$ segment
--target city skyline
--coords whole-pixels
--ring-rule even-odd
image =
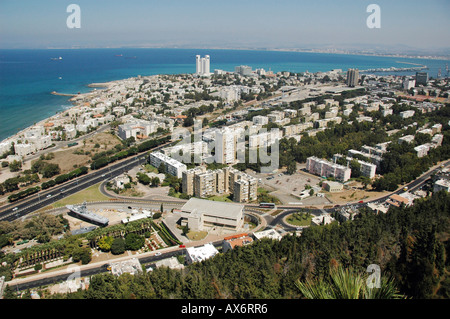
[[[371,13],[366,10],[373,1],[334,1],[324,0],[311,3],[303,1],[284,1],[276,4],[268,1],[247,1],[243,3],[229,0],[225,3],[196,1],[183,2],[179,1],[164,2],[144,1],[135,1],[124,3],[117,1],[98,1],[94,3],[82,0],[76,2],[80,9],[80,28],[68,28],[67,21],[72,11],[66,11],[71,2],[63,1],[56,3],[47,0],[36,3],[29,1],[18,3],[7,0],[0,3],[0,49],[67,48],[146,47],[268,48],[304,49],[308,48],[373,50],[433,52],[450,52],[450,44],[444,40],[450,38],[450,22],[446,15],[450,6],[446,1],[429,1],[425,4],[418,1],[398,1],[394,3],[383,0],[374,2],[380,7],[381,28],[368,28],[367,21]]]

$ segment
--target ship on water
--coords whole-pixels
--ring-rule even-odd
[[[61,56],[57,58],[51,58],[51,60],[62,60],[62,57]]]
[[[82,202],[84,203],[80,205],[66,205],[66,207],[69,211],[69,215],[90,223],[103,227],[108,225],[109,221],[109,219],[105,217],[101,216],[98,215],[87,210],[87,207],[86,202]]]

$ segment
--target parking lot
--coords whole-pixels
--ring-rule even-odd
[[[308,185],[314,188],[314,192],[317,193],[320,189],[319,185],[320,178],[299,170],[295,174],[290,175],[283,172],[279,172],[272,174],[264,174],[248,171],[249,174],[257,178],[260,186],[270,191],[270,194],[280,199],[280,201],[286,204],[293,202],[301,202],[306,205],[311,204],[317,205],[330,203],[325,197],[318,197],[314,196],[303,199],[301,199],[302,192],[305,191],[305,186]],[[309,190],[307,190],[308,194]]]

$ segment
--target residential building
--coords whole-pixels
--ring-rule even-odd
[[[210,57],[209,55],[205,55],[205,57],[201,58],[200,55],[196,55],[196,74],[202,76],[208,76],[211,74],[210,71]]]
[[[409,118],[413,116],[414,116],[415,112],[414,110],[409,110],[401,112],[400,113],[399,115],[404,119]]]
[[[200,166],[184,171],[182,174],[182,192],[190,196],[194,196],[194,179],[195,175],[200,174],[206,172],[206,167],[204,166]]]
[[[222,249],[225,254],[228,250],[231,250],[238,246],[242,247],[243,246],[251,244],[253,242],[253,238],[249,237],[249,235],[245,233],[241,234],[230,236],[223,238]]]
[[[235,69],[235,73],[237,73],[243,76],[248,76],[252,75],[252,68],[249,66],[242,65],[240,66],[236,66]]]
[[[268,124],[269,120],[267,116],[263,116],[257,115],[259,116],[254,116],[252,119],[253,124],[256,125],[264,125]]]
[[[409,91],[410,89],[415,87],[416,81],[415,79],[409,78],[408,77],[404,79],[403,82],[402,87],[403,85],[403,89]]]
[[[359,77],[359,70],[357,69],[348,69],[347,74],[347,86],[352,87],[354,87],[358,85]]]
[[[165,168],[166,173],[170,174],[177,177],[178,178],[182,178],[182,173],[187,170],[187,169],[186,165],[160,152],[154,152],[150,154],[150,164],[156,168],[159,168],[163,163]]]
[[[212,170],[207,170],[203,167],[198,167],[186,171],[182,175],[182,188],[183,192],[191,196],[193,195],[199,198],[204,198],[217,195],[222,195],[226,193],[233,194],[233,201],[238,202],[247,202],[257,200],[257,188],[258,186],[257,179],[243,172],[237,170],[231,167],[226,167],[222,169]]]
[[[416,150],[417,155],[419,158],[423,157],[427,155],[430,148],[426,145],[420,145],[416,147],[414,147],[415,152]]]
[[[416,72],[416,85],[422,85],[426,86],[428,82],[428,73],[426,72]]]
[[[306,167],[307,171],[312,174],[325,177],[333,177],[340,181],[344,182],[350,179],[351,173],[351,169],[347,167],[337,164],[335,164],[326,160],[315,157],[307,157]]]

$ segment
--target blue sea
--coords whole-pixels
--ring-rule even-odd
[[[253,69],[260,68],[275,71],[308,72],[328,71],[332,69],[340,69],[357,68],[362,69],[392,67],[403,67],[414,66],[397,62],[409,62],[429,66],[429,76],[436,77],[440,67],[445,73],[445,64],[449,61],[334,54],[270,51],[234,50],[176,49],[82,49],[60,50],[0,50],[0,117],[2,125],[0,127],[0,141],[31,125],[70,107],[68,97],[51,95],[52,90],[62,93],[83,93],[93,90],[86,86],[91,83],[112,81],[142,75],[195,73],[195,57],[198,53],[202,56],[208,54],[211,58],[211,71],[218,69],[233,71],[236,65],[250,65]],[[397,73],[397,75],[413,75],[413,72]],[[53,60],[60,57],[63,59]]]

